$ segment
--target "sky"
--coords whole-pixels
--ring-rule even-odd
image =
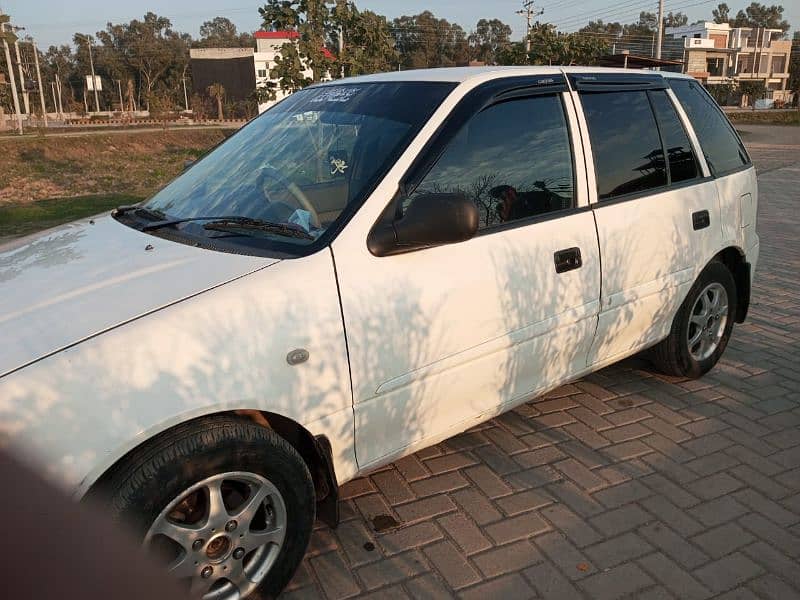
[[[171,19],[174,29],[198,36],[200,24],[217,16],[229,17],[241,31],[255,31],[261,23],[257,8],[264,3],[251,0],[152,0],[121,3],[110,0],[0,0],[0,11],[10,15],[15,24],[26,27],[26,33],[34,37],[40,47],[71,43],[73,32],[93,33],[104,28],[107,22],[119,23],[142,17],[148,10]],[[524,29],[524,17],[514,13],[521,8],[522,0],[355,0],[360,9],[369,9],[392,18],[404,14],[415,14],[427,9],[437,16],[459,24],[469,33],[480,18],[497,18],[512,26],[514,39],[521,39]],[[601,18],[605,21],[634,22],[641,10],[656,10],[656,0],[542,0],[535,5],[536,10],[544,9],[544,14],[535,18],[557,24],[562,31],[573,31],[595,18]],[[665,11],[681,11],[689,15],[690,21],[711,17],[711,10],[721,0],[665,0]],[[800,0],[783,0],[784,16],[793,24],[800,24]],[[733,14],[751,0],[726,0]]]

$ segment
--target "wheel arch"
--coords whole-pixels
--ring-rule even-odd
[[[176,428],[192,421],[217,416],[236,416],[272,430],[292,446],[300,455],[308,467],[314,484],[318,518],[332,527],[337,527],[339,520],[338,495],[338,484],[333,461],[331,444],[326,435],[314,435],[304,427],[295,421],[277,413],[252,409],[241,409],[214,412],[177,423],[140,442],[119,458],[94,481],[84,495],[84,499],[92,499],[102,495],[104,488],[118,467],[133,453]]]
[[[746,260],[744,252],[739,248],[735,246],[728,246],[716,254],[712,260],[722,262],[730,271],[735,281],[737,297],[735,320],[736,323],[742,323],[746,318],[749,309],[751,294],[751,266]]]

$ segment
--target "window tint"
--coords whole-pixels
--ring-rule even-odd
[[[593,93],[582,94],[581,98],[588,126],[595,166],[599,199],[609,199],[626,194],[667,185],[667,176],[662,147],[652,110],[645,91],[625,91],[623,92]]]
[[[480,228],[484,228],[572,207],[574,203],[572,156],[564,111],[559,95],[547,95],[509,101],[491,106],[472,118],[449,145],[439,160],[408,200],[406,205],[424,194],[458,192],[466,194],[477,205],[480,215]]]
[[[717,175],[739,168],[750,163],[749,157],[730,124],[710,95],[695,81],[680,79],[670,79],[669,83],[687,114],[697,135],[702,150],[712,172]]]
[[[670,178],[671,184],[696,178],[698,174],[698,169],[694,154],[688,136],[670,99],[664,91],[652,91],[650,95],[667,153]]]

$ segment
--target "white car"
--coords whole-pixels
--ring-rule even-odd
[[[303,557],[315,517],[337,524],[337,485],[497,415],[565,383],[648,348],[656,366],[673,375],[697,378],[714,366],[727,345],[734,323],[745,319],[758,251],[756,174],[740,139],[709,95],[693,78],[665,73],[587,68],[529,67],[409,71],[336,81],[297,92],[241,129],[143,204],[68,225],[0,247],[0,422],[2,441],[25,453],[80,497],[102,501],[199,596],[226,598],[281,591]]]

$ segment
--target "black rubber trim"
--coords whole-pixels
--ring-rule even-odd
[[[659,90],[668,88],[668,83],[662,75],[656,74],[633,73],[629,74],[621,73],[570,73],[568,77],[571,87],[580,92],[604,92],[626,90]]]
[[[594,210],[604,206],[608,206],[641,198],[680,189],[691,186],[713,181],[716,177],[710,176],[709,177],[697,178],[680,182],[675,184],[634,192],[608,199],[598,199],[597,202],[591,205]]]
[[[747,262],[740,262],[734,274],[737,291],[737,308],[735,318],[735,323],[743,323],[747,316],[751,298],[751,264]]]
[[[332,447],[328,438],[324,435],[319,435],[314,438],[315,448],[321,462],[325,466],[323,475],[327,490],[327,493],[317,502],[316,509],[316,514],[318,518],[331,528],[336,528],[340,522],[339,499],[339,488],[334,466],[332,455]]]

